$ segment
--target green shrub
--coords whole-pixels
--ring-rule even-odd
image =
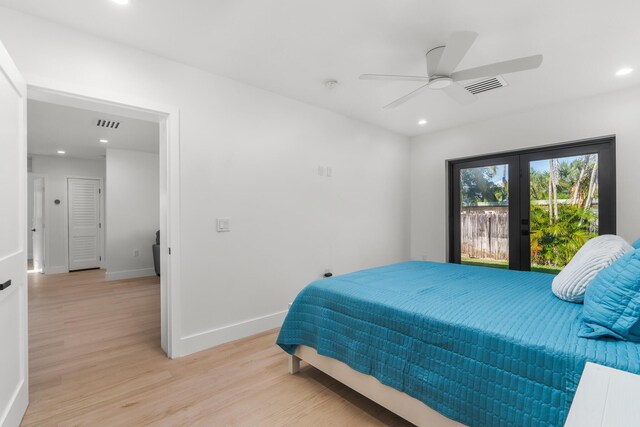
[[[531,230],[530,240],[531,244],[531,256],[532,264],[559,267],[564,267],[586,241],[597,236],[597,209],[584,209],[578,205],[560,204],[558,208],[558,219],[550,220],[548,206],[532,205],[530,214]]]

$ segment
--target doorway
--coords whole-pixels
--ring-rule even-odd
[[[178,110],[173,107],[158,105],[139,100],[106,96],[102,93],[94,95],[84,87],[74,92],[55,88],[28,86],[28,99],[32,100],[103,113],[105,117],[112,115],[151,122],[155,122],[159,129],[159,151],[157,155],[156,167],[159,184],[158,198],[159,202],[159,225],[150,233],[145,232],[144,236],[150,235],[149,250],[156,241],[155,231],[160,230],[159,246],[160,266],[160,305],[161,309],[160,324],[160,346],[170,358],[180,356],[178,326],[178,304],[174,304],[180,294],[172,288],[179,282],[180,273],[179,266],[179,237],[173,230],[178,230],[179,220],[179,146]],[[104,233],[109,226],[102,220],[97,227]],[[84,177],[91,177],[90,173],[65,177],[65,188],[67,178]],[[137,247],[127,253],[132,257],[137,256]],[[71,236],[74,231],[65,226],[67,235]],[[103,191],[109,192],[104,183],[100,186]],[[51,200],[46,201],[47,206],[55,201],[52,196]],[[147,245],[140,250],[141,259]],[[101,207],[101,215],[105,216],[105,209]],[[63,209],[66,217],[68,209]],[[45,241],[49,231],[45,231]],[[67,253],[71,246],[67,246]]]
[[[602,234],[615,234],[615,136],[590,140],[480,157],[448,161],[449,185],[449,262],[517,270],[534,271],[557,274],[589,239]]]
[[[32,237],[31,241],[32,247],[31,255],[32,264],[29,269],[29,272],[44,273],[45,253],[44,215],[45,203],[45,178],[41,176],[35,176],[32,180],[32,202],[31,229]]]

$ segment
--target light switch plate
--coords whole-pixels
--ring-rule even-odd
[[[216,221],[217,227],[217,231],[220,232],[229,232],[230,230],[230,219],[228,218],[218,218]]]

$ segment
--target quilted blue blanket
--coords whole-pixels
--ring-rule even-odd
[[[591,340],[578,337],[582,306],[558,300],[551,292],[552,275],[468,266],[414,261],[361,271],[311,283],[296,297],[276,342],[291,355],[300,344],[315,348],[320,354],[342,361],[357,371],[373,376],[383,383],[418,399],[447,417],[472,426],[506,425],[559,426],[564,423],[585,363],[589,361],[640,374],[640,344],[609,340]]]

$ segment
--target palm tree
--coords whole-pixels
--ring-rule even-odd
[[[531,222],[531,257],[533,265],[551,265],[559,267],[565,266],[586,241],[598,235],[590,229],[597,216],[590,210],[586,211],[579,207],[565,204],[559,207],[559,219],[550,224],[546,219],[546,213],[544,208],[540,206],[532,206],[530,218]]]
[[[597,189],[598,166],[597,162],[595,162],[592,170],[590,179],[589,188],[586,199],[584,207],[585,210],[590,209],[592,204],[595,193]]]
[[[543,200],[547,198],[548,192],[547,186],[548,182],[548,172],[540,172],[534,169],[535,168],[530,168],[530,200]]]
[[[560,178],[559,168],[557,159],[550,159],[549,162],[550,169],[549,178],[549,221],[551,225],[556,220],[558,220],[558,205],[557,188]]]
[[[571,202],[572,205],[579,205],[579,199],[580,189],[581,183],[584,178],[585,174],[590,162],[591,155],[584,156],[584,160],[581,165],[579,174],[578,178],[575,182],[574,189],[572,193]]]
[[[550,158],[548,175],[531,169],[530,176],[531,201],[548,199],[548,207],[531,204],[530,216],[531,232],[530,236],[532,264],[562,267],[567,264],[584,243],[597,235],[597,211],[591,208],[598,191],[597,179],[598,175],[597,162],[597,155],[587,155],[569,162]],[[569,199],[569,203],[559,203],[559,199]]]

